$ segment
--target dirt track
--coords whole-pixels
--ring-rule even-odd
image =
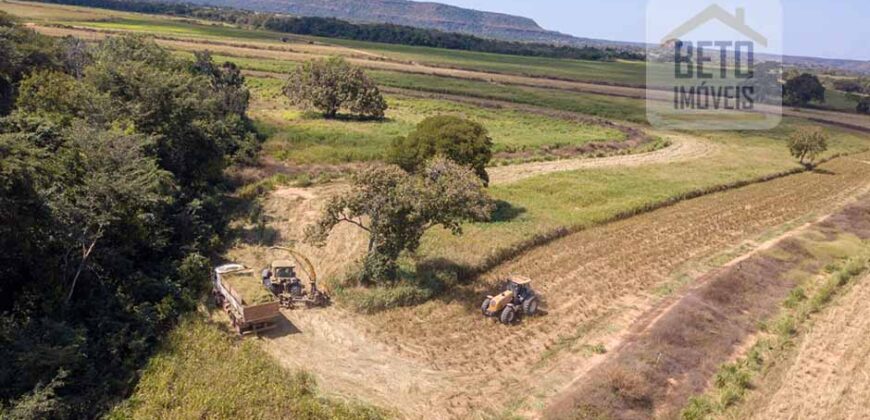
[[[653,152],[591,159],[587,158],[558,160],[545,162],[536,162],[507,166],[491,168],[487,170],[490,176],[491,183],[495,185],[515,182],[531,177],[549,173],[570,171],[582,169],[614,167],[632,167],[659,163],[678,162],[697,159],[714,154],[716,146],[710,142],[697,139],[691,136],[678,134],[663,134],[662,136],[673,142],[670,146]]]
[[[503,401],[517,402],[512,411],[536,418],[549,400],[608,356],[593,351],[598,343],[609,349],[616,347],[631,324],[661,299],[657,291],[678,286],[687,279],[674,275],[679,272],[694,277],[704,271],[693,264],[726,249],[750,250],[758,245],[750,240],[776,227],[811,214],[828,213],[867,188],[870,165],[863,163],[870,155],[858,159],[842,158],[823,166],[834,174],[808,173],[695,199],[633,218],[574,234],[528,253],[495,269],[479,287],[466,287],[441,301],[371,316],[351,316],[338,307],[320,311],[286,313],[290,322],[304,334],[287,334],[264,340],[264,347],[289,367],[304,367],[319,376],[325,389],[395,408],[402,417],[418,418],[427,413],[436,418],[464,417],[476,412],[500,413]],[[477,307],[482,295],[497,288],[497,278],[510,272],[535,273],[536,287],[547,299],[548,314],[509,328],[481,319]],[[288,190],[271,210],[296,215],[293,202],[311,208],[298,190]],[[336,248],[320,256],[324,262],[345,254],[339,251],[356,240],[350,230],[338,238]],[[284,222],[284,230],[302,221]]]

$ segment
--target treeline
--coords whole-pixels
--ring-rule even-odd
[[[209,258],[219,252],[228,224],[224,170],[231,163],[250,160],[256,155],[260,142],[246,114],[249,96],[238,68],[231,64],[216,65],[206,53],[197,54],[194,61],[179,59],[149,40],[139,37],[113,37],[92,46],[74,38],[52,39],[35,33],[0,11],[0,250],[0,412],[0,418],[96,418],[135,384],[136,371],[143,367],[161,336],[171,328],[183,312],[191,310],[208,286]]]
[[[256,12],[216,7],[208,7],[176,3],[168,3],[127,0],[40,0],[46,2],[152,14],[162,14],[203,19],[292,34],[384,43],[525,56],[590,60],[612,60],[617,59],[640,60],[645,57],[640,53],[612,48],[559,46],[539,43],[526,43],[488,39],[469,35],[390,24],[357,24],[333,18],[309,17],[297,17],[273,13]]]

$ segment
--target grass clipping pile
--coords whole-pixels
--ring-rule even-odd
[[[242,305],[248,306],[265,304],[270,303],[275,301],[274,297],[255,276],[251,270],[225,274],[222,277],[226,286],[237,295]]]

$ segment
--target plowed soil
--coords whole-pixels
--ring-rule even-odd
[[[351,315],[338,306],[323,310],[286,312],[289,323],[283,333],[263,341],[265,348],[289,366],[309,369],[321,379],[323,388],[395,408],[402,417],[457,418],[479,413],[498,414],[508,412],[538,417],[550,400],[608,357],[600,352],[616,348],[635,321],[656,305],[668,291],[702,273],[689,271],[687,276],[675,277],[676,273],[686,273],[685,268],[729,249],[745,252],[759,246],[753,240],[786,224],[805,221],[808,215],[827,215],[870,188],[870,154],[851,158],[840,158],[823,165],[820,172],[805,173],[691,200],[639,216],[573,234],[525,254],[496,268],[473,286],[461,287],[439,300],[418,307],[394,310],[371,316]],[[484,295],[499,290],[501,277],[509,273],[532,274],[536,290],[545,298],[545,314],[511,327],[502,326],[480,316],[478,307]],[[302,197],[308,190],[279,190],[280,199],[270,210],[286,215],[313,213],[319,192],[310,201]],[[329,266],[350,255],[346,250],[360,253],[358,233],[351,230],[341,235],[318,258],[317,266]],[[283,237],[290,239],[306,215],[280,221]],[[262,254],[258,247],[241,248],[240,259]]]

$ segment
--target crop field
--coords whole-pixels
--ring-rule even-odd
[[[184,19],[45,4],[0,0],[2,7],[45,35],[75,35],[93,41],[124,32],[148,33],[177,56],[190,59],[195,51],[209,50],[216,62],[231,61],[242,69],[251,98],[248,114],[264,140],[257,165],[227,171],[240,186],[232,198],[251,205],[230,227],[233,237],[220,259],[246,264],[257,272],[276,257],[269,246],[290,244],[314,262],[320,282],[331,289],[334,304],[324,308],[285,310],[278,329],[253,339],[230,338],[222,313],[201,308],[178,325],[143,372],[130,398],[116,407],[108,418],[277,417],[322,418],[566,418],[594,413],[631,418],[703,408],[727,416],[768,418],[839,417],[867,400],[865,339],[848,338],[868,335],[867,312],[859,307],[868,295],[867,278],[842,286],[789,339],[796,346],[776,356],[784,363],[753,371],[753,386],[725,407],[701,406],[726,392],[713,384],[721,364],[738,360],[768,331],[760,327],[781,313],[795,317],[822,286],[821,278],[841,270],[852,255],[868,250],[863,226],[870,200],[870,118],[852,112],[852,99],[830,90],[827,105],[786,110],[782,125],[770,131],[663,131],[647,125],[643,88],[646,69],[643,63],[546,59],[297,36]],[[367,232],[345,223],[334,231],[323,248],[303,243],[305,232],[329,199],[348,191],[347,174],[385,158],[394,139],[408,135],[423,118],[450,114],[481,123],[494,141],[488,193],[498,204],[490,222],[464,223],[460,237],[438,228],[426,232],[418,249],[399,258],[401,278],[395,285],[361,286],[356,274],[369,239]],[[287,75],[304,60],[339,55],[364,69],[380,88],[389,106],[383,121],[344,117],[327,119],[316,112],[291,106],[282,91]],[[500,292],[510,274],[528,275],[542,301],[543,314],[506,326],[480,316],[484,296]],[[723,330],[720,336],[690,335],[710,347],[704,363],[678,358],[674,348],[656,344],[675,319],[692,331]],[[829,139],[820,165],[811,171],[790,155],[786,142],[796,131],[820,126]],[[646,359],[636,349],[647,349],[671,361],[675,375],[629,361]],[[639,384],[641,405],[633,406],[620,391],[624,384]],[[818,381],[844,398],[805,385]],[[698,301],[721,311],[714,317],[699,309]],[[837,365],[852,367],[858,373],[843,375]],[[611,153],[584,150],[611,145]]]
[[[269,139],[265,145],[265,152],[280,160],[296,164],[308,164],[321,163],[330,164],[383,159],[393,139],[410,134],[416,124],[431,115],[454,115],[482,123],[489,131],[494,143],[493,153],[533,152],[545,147],[552,148],[583,145],[592,142],[618,142],[625,139],[625,134],[613,128],[567,121],[515,111],[494,110],[440,100],[391,96],[387,96],[389,107],[386,121],[326,121],[319,115],[290,107],[280,95],[282,80],[248,78],[256,102],[251,114],[260,122],[263,132],[269,133]]]

